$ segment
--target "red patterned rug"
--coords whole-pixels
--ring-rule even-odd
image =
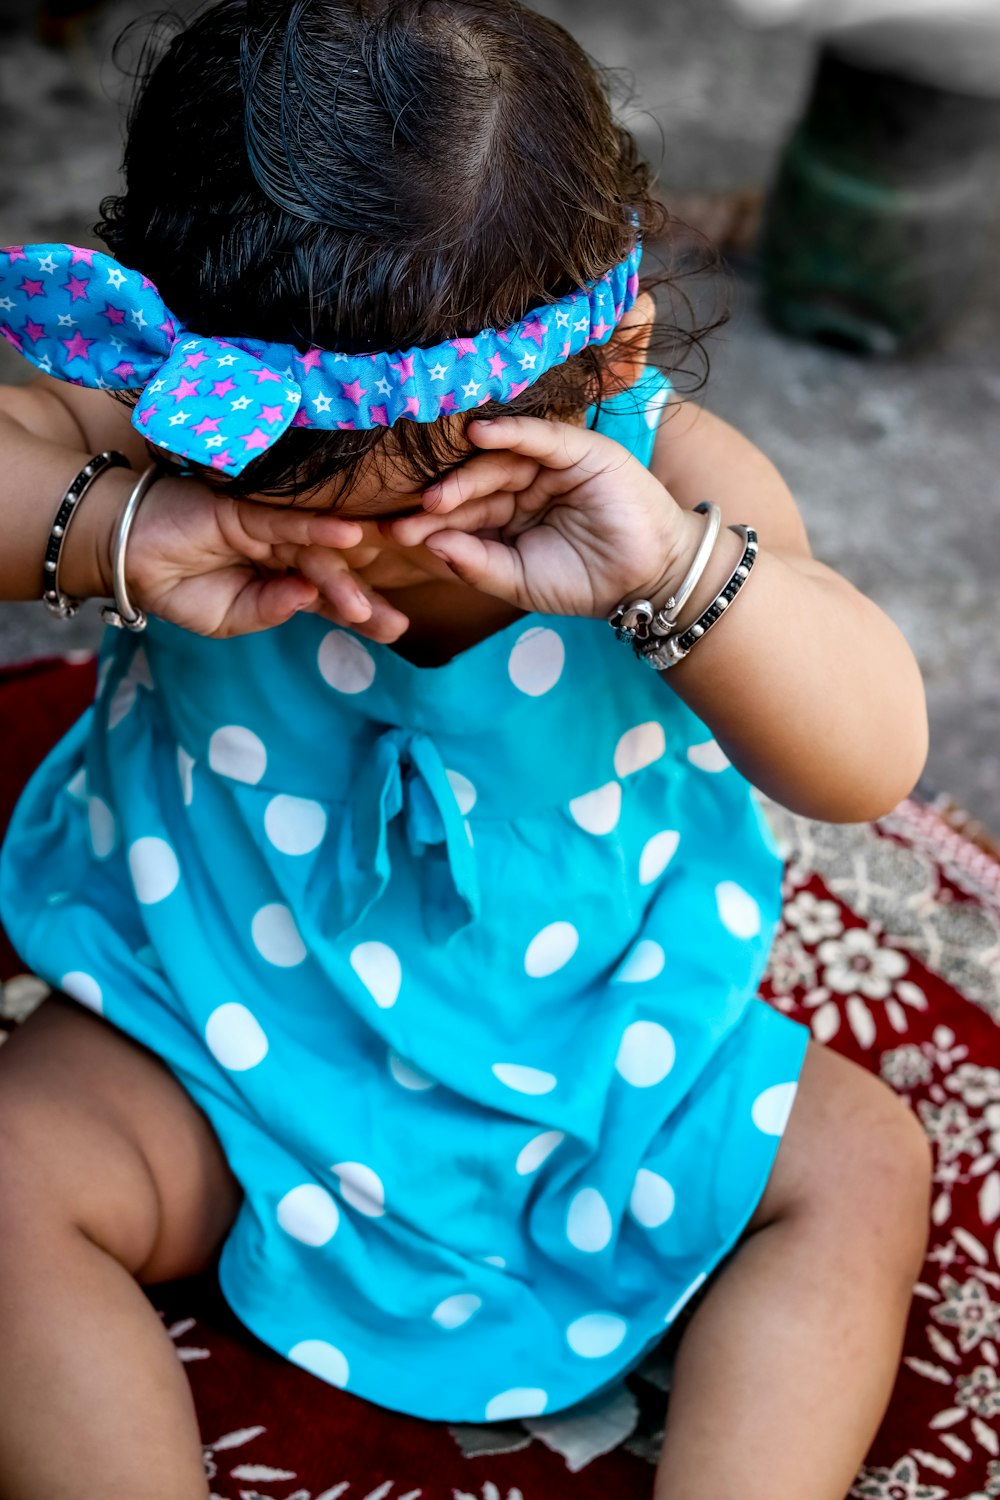
[[[936,1178],[931,1246],[914,1301],[900,1375],[889,1413],[850,1496],[865,1500],[986,1500],[1000,1493],[1000,862],[961,833],[944,810],[909,801],[876,825],[833,827],[772,813],[787,859],[785,912],[764,993],[779,1009],[808,1021],[815,1036],[883,1077],[916,1111],[935,1146]],[[216,1500],[545,1500],[559,1493],[586,1500],[648,1495],[670,1381],[670,1347],[666,1346],[616,1394],[588,1411],[502,1426],[448,1428],[391,1415],[330,1387],[270,1354],[233,1321],[208,1277],[155,1289],[152,1294],[192,1382],[204,1436],[206,1470]],[[0,769],[0,827],[4,826],[20,786],[54,739],[87,707],[94,689],[94,659],[84,656],[0,669],[3,760]],[[47,988],[22,968],[0,932],[0,1038],[42,999]]]

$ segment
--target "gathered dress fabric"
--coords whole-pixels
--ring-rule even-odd
[[[792,1104],[808,1034],[756,996],[780,907],[780,864],[754,793],[695,715],[598,620],[527,615],[439,667],[422,667],[315,616],[300,614],[280,628],[231,640],[208,640],[152,617],[143,636],[109,629],[102,644],[96,701],[35,772],[16,809],[0,859],[0,918],[31,969],[160,1055],[209,1118],[246,1196],[220,1256],[220,1284],[238,1318],[273,1349],[335,1385],[417,1417],[476,1422],[530,1417],[574,1406],[634,1367],[738,1241],[762,1196]],[[598,426],[648,465],[669,385],[656,371],[593,416]]]

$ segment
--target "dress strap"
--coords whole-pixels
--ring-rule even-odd
[[[630,388],[602,402],[600,407],[590,407],[587,424],[626,447],[645,467],[650,468],[658,430],[672,390],[670,379],[657,368],[650,365]]]

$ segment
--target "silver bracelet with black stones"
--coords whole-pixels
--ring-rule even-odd
[[[699,617],[689,627],[665,638],[653,639],[635,647],[637,655],[649,665],[659,671],[668,670],[682,661],[730,607],[748,579],[757,559],[759,547],[757,535],[753,527],[737,524],[728,528],[743,538],[744,551],[734,571],[720,592]]]
[[[128,458],[115,450],[106,450],[93,456],[78,473],[64,493],[56,513],[46,546],[43,564],[44,587],[41,600],[51,613],[62,619],[71,618],[77,613],[83,601],[64,594],[59,585],[59,566],[69,524],[80,502],[96,479],[108,469],[114,467],[131,467]]]

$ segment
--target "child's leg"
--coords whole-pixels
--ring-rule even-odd
[[[181,1276],[207,1265],[238,1207],[239,1192],[207,1121],[161,1062],[101,1020],[69,1001],[50,999],[0,1050],[0,1478],[1,1500],[201,1500],[207,1496],[198,1430],[186,1378],[163,1326],[136,1283]]]
[[[694,1316],[681,1342],[655,1496],[661,1500],[844,1500],[880,1422],[896,1375],[905,1321],[926,1245],[930,1172],[928,1146],[914,1118],[878,1080],[831,1052],[810,1045],[797,1098],[765,1196],[740,1249]]]

